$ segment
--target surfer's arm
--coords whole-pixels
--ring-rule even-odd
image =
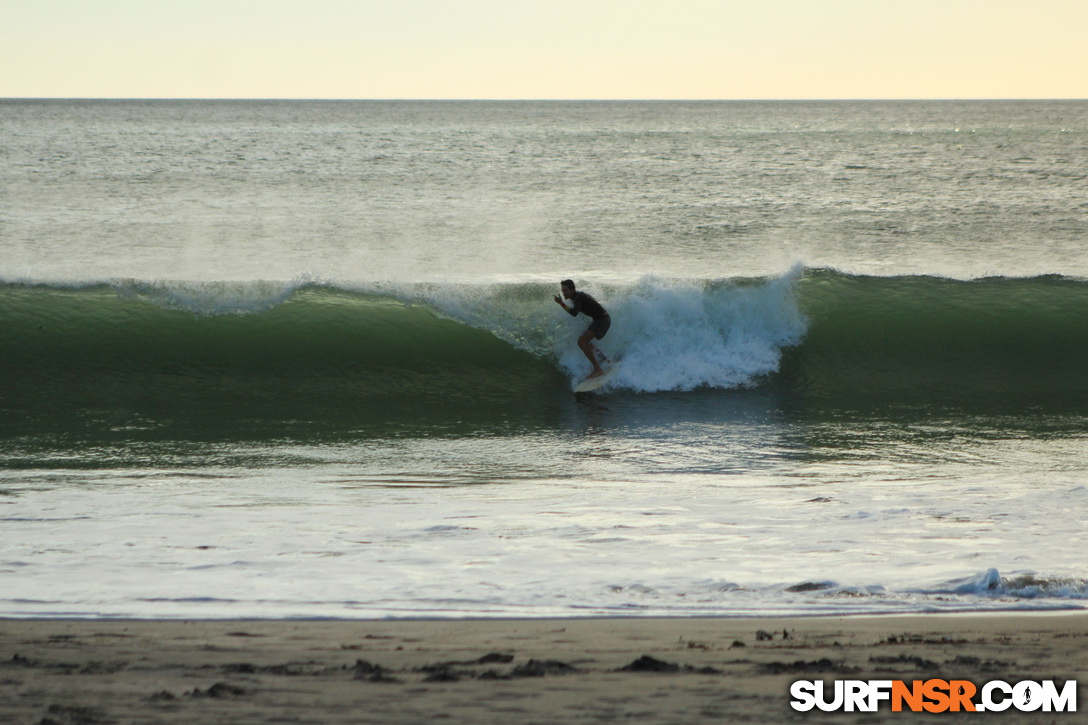
[[[552,298],[571,316],[577,317],[578,313],[576,306],[574,307],[568,308],[561,298],[557,295]]]

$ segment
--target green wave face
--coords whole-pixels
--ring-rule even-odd
[[[362,437],[496,433],[529,429],[566,430],[588,402],[570,390],[589,369],[574,342],[588,321],[570,319],[552,303],[550,285],[518,284],[481,288],[346,289],[321,285],[231,284],[190,286],[130,282],[82,286],[0,284],[0,436],[171,436],[256,440],[322,434]],[[991,411],[1086,414],[1088,404],[1088,282],[1058,277],[961,281],[926,277],[866,278],[824,270],[799,271],[778,279],[690,281],[645,280],[596,290],[614,316],[613,328],[599,346],[623,363],[612,385],[592,400],[610,401],[618,418],[682,420],[689,410],[733,406],[723,396],[770,395],[780,406],[810,410],[955,407]]]
[[[304,288],[262,310],[251,298],[239,311],[200,314],[151,303],[140,294],[105,286],[77,289],[8,286],[0,290],[5,336],[1,351],[3,410],[9,432],[22,429],[89,430],[116,423],[129,426],[140,421],[190,427],[193,434],[264,437],[289,432],[294,424],[395,435],[404,428],[464,428],[547,424],[555,394],[567,384],[553,366],[496,338],[493,334],[440,316],[426,308],[392,299],[325,288]]]
[[[801,287],[801,306],[810,321],[803,344],[786,352],[778,378],[782,384],[824,404],[866,405],[892,401],[1021,406],[1084,410],[1088,401],[1088,367],[1083,363],[1088,352],[1088,282],[1054,276],[1020,279],[999,278],[962,281],[925,277],[856,277],[819,270],[808,274]]]

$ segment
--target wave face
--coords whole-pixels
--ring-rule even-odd
[[[588,369],[574,342],[587,321],[572,319],[553,306],[554,286],[534,283],[470,287],[423,285],[346,287],[306,283],[198,284],[120,282],[82,285],[11,283],[0,285],[0,394],[7,435],[104,429],[153,430],[164,423],[242,437],[291,433],[293,424],[390,435],[424,431],[562,427],[572,401],[571,387]],[[632,285],[591,288],[613,314],[614,325],[600,348],[624,363],[605,395],[681,392],[697,396],[721,390],[764,390],[810,406],[854,408],[877,405],[969,405],[1084,412],[1088,405],[1088,282],[1060,277],[960,281],[926,277],[876,278],[800,269],[774,279],[675,281],[646,278]]]
[[[533,411],[530,420],[547,413],[555,386],[563,380],[553,367],[483,331],[437,315],[433,310],[391,297],[312,285],[147,285],[127,283],[78,287],[7,285],[0,289],[0,307],[7,328],[1,358],[5,415],[34,429],[88,430],[110,425],[155,427],[162,422],[235,435],[265,437],[296,422],[342,428],[379,426],[395,436],[401,423],[415,427],[461,421],[468,427],[501,421],[512,410]]]
[[[1021,407],[1085,411],[1088,399],[1088,287],[1087,281],[1055,276],[1027,278],[992,278],[964,281],[927,277],[864,277],[816,269],[805,274],[801,304],[810,321],[803,343],[787,353],[779,373],[780,382],[805,394],[806,399],[846,405],[860,405],[889,402]]]

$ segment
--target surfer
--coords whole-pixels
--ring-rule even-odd
[[[561,282],[562,295],[564,299],[573,300],[572,306],[568,307],[558,295],[553,298],[566,312],[575,317],[581,312],[592,318],[592,322],[584,333],[578,338],[578,345],[592,364],[594,370],[586,379],[591,379],[603,375],[604,371],[598,362],[597,355],[605,362],[610,362],[592,343],[593,339],[602,339],[610,328],[611,321],[609,315],[602,305],[587,293],[576,291],[574,282],[568,279]]]

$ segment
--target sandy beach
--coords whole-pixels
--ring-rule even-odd
[[[858,722],[947,720],[979,713],[891,713],[886,702],[878,713],[796,712],[790,706],[790,684],[799,679],[969,680],[974,683],[1088,679],[1088,618],[1082,613],[801,618],[368,621],[178,621],[0,620],[0,721],[15,723],[124,723],[135,722],[240,723],[415,723],[433,720],[457,723],[563,723],[631,721],[650,723],[737,722]],[[1001,714],[982,713],[1005,722],[1084,722],[1082,713],[1022,713],[1013,708]]]

